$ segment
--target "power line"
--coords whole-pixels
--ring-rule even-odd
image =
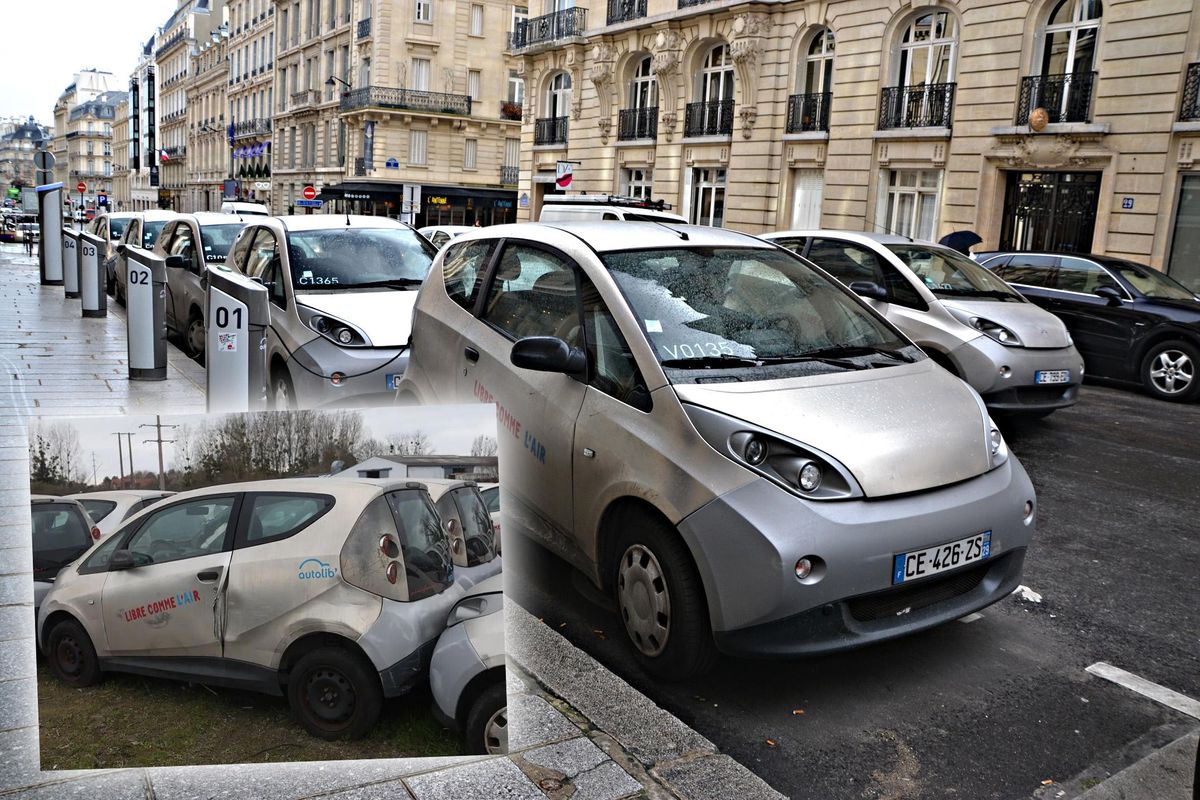
[[[157,434],[156,438],[144,440],[144,443],[157,443],[158,447],[158,457],[159,491],[165,491],[165,474],[162,444],[166,443],[173,443],[177,440],[165,440],[161,437],[163,428],[169,428],[173,429],[181,426],[178,425],[165,425],[161,423],[161,416],[155,415],[156,422],[153,424],[141,424],[139,428],[151,427],[156,429]]]

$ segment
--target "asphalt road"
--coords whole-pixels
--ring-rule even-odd
[[[1040,603],[1013,595],[968,622],[954,622],[913,637],[837,656],[785,662],[721,658],[714,673],[676,685],[653,681],[633,661],[612,604],[561,562],[536,546],[507,540],[508,589],[529,610],[784,793],[796,798],[1023,798],[1056,795],[1042,781],[1062,782],[1089,770],[1103,777],[1197,721],[1083,671],[1101,660],[1194,698],[1200,698],[1200,408],[1159,402],[1130,389],[1087,385],[1077,406],[1036,422],[1001,422],[1010,445],[1030,474],[1039,495],[1038,531],[1025,565],[1023,584],[1041,596]]]

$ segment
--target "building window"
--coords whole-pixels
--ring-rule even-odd
[[[549,83],[547,93],[547,116],[551,118],[562,118],[568,116],[571,103],[572,91],[572,83],[570,74],[566,72],[560,72],[555,74]]]
[[[1196,174],[1181,175],[1181,184],[1178,204],[1167,264],[1167,274],[1186,286],[1191,291],[1200,293],[1200,175]]]
[[[1099,27],[1102,11],[1101,0],[1060,0],[1049,16],[1042,43],[1042,60],[1039,80],[1035,97],[1031,99],[1030,107],[1046,107],[1052,122],[1085,122],[1090,120],[1090,106]]]
[[[414,165],[423,165],[427,164],[427,131],[421,130],[410,130],[410,137],[409,156],[408,163]]]
[[[820,228],[822,198],[823,194],[823,172],[818,169],[794,169],[791,174],[792,184],[792,206],[790,228],[794,230],[803,230]]]
[[[929,241],[933,241],[937,220],[940,172],[935,170],[888,170],[888,189],[886,199],[886,230],[890,233]]]
[[[807,55],[801,69],[801,80],[798,92],[809,95],[831,92],[833,61],[835,42],[833,32],[827,28],[818,32],[813,38],[807,51]]]
[[[653,73],[651,57],[647,55],[639,61],[631,80],[630,85],[629,108],[634,109],[642,109],[657,107],[657,80]]]
[[[477,139],[466,139],[464,143],[464,169],[476,169],[477,163]]]
[[[520,138],[508,137],[505,141],[504,162],[503,166],[508,167],[517,167],[519,164],[520,150]]]
[[[484,25],[484,5],[476,3],[471,5],[470,10],[470,35],[475,36],[482,36]]]
[[[414,58],[412,61],[412,73],[409,88],[420,91],[429,91],[430,79],[431,65],[429,59],[419,58]]]
[[[524,101],[524,90],[525,86],[523,77],[522,79],[515,70],[510,70],[508,81],[508,93],[507,98],[509,102],[519,105],[523,105]]]
[[[708,52],[701,70],[699,100],[706,103],[734,99],[734,68],[728,46],[723,44],[715,47]]]
[[[629,168],[622,170],[621,195],[646,199],[650,199],[652,195],[652,170],[647,168]]]
[[[528,5],[514,5],[512,9],[512,14],[510,32],[516,31],[520,25],[528,20]]]
[[[954,82],[954,74],[957,44],[957,19],[948,11],[936,11],[919,16],[906,28],[900,47],[899,86],[916,86]]]
[[[467,93],[474,102],[480,100],[481,84],[481,70],[468,70]]]
[[[693,224],[722,227],[724,219],[724,207],[726,176],[726,170],[722,168],[697,168],[692,171],[691,220]]]
[[[432,0],[416,0],[415,5],[415,21],[419,22],[428,23],[432,22],[433,7],[432,6]]]

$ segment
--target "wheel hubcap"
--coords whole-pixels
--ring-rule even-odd
[[[1157,389],[1165,394],[1178,394],[1186,390],[1191,384],[1194,378],[1195,365],[1190,357],[1180,350],[1170,349],[1157,354],[1152,363],[1150,373],[1151,380]]]
[[[71,637],[64,637],[59,641],[56,652],[58,665],[63,673],[69,675],[76,675],[81,670],[82,656],[81,649],[76,641]]]
[[[290,408],[290,394],[288,385],[286,381],[282,379],[278,379],[275,384],[275,401],[276,409],[286,409]]]
[[[622,557],[618,573],[618,604],[628,634],[637,648],[646,656],[657,656],[664,650],[668,639],[670,627],[670,600],[662,568],[654,553],[644,546],[635,544],[629,547]]]
[[[197,354],[203,351],[205,342],[205,329],[202,320],[194,320],[189,327],[188,335],[189,345],[194,353]]]
[[[486,752],[493,755],[503,755],[508,753],[507,711],[506,706],[495,711],[487,721],[484,728],[484,741]]]
[[[307,707],[320,722],[329,723],[340,723],[349,718],[354,710],[355,700],[353,689],[348,679],[338,671],[330,668],[318,668],[309,673],[306,688]]]

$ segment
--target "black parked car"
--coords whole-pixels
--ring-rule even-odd
[[[1090,254],[1014,253],[986,253],[976,256],[984,266],[994,271],[1027,298],[1061,318],[1068,328],[1090,374],[1120,380],[1140,382],[1150,394],[1165,400],[1188,401],[1200,393],[1200,297],[1156,269],[1126,260]]]

